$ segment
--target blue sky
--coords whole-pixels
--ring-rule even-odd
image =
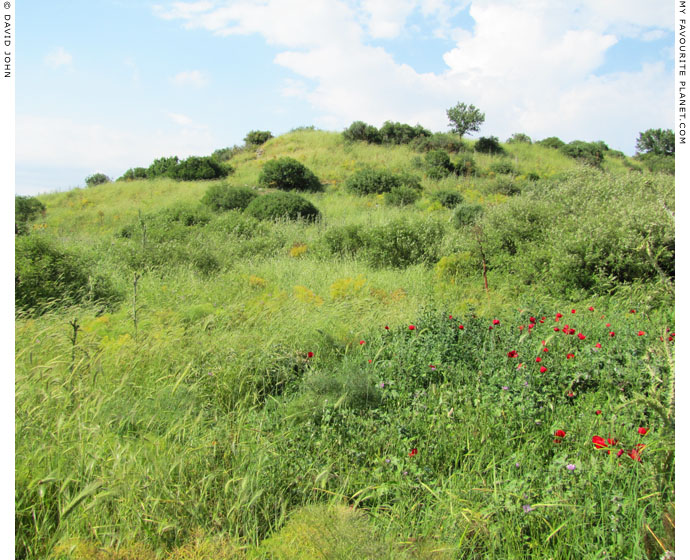
[[[604,140],[613,148],[632,154],[638,133],[649,128],[673,128],[673,1],[623,0],[253,0],[206,0],[189,2],[108,0],[36,1],[17,3],[16,132],[16,193],[33,194],[81,186],[87,174],[103,172],[115,179],[132,166],[145,166],[159,156],[209,155],[214,149],[241,143],[248,130],[271,130],[275,136],[305,124],[339,132],[356,119],[380,126],[386,119],[423,125],[433,130],[449,130],[445,110],[460,101],[474,104],[487,114],[479,135],[496,135],[503,141],[515,132],[525,132],[535,140],[554,135],[566,140]]]

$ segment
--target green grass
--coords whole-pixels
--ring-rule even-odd
[[[21,558],[127,559],[276,558],[656,558],[673,547],[674,382],[673,313],[673,181],[667,177],[628,171],[617,158],[605,158],[602,171],[583,169],[556,150],[521,144],[506,145],[522,194],[491,193],[496,181],[487,170],[499,157],[473,154],[481,175],[433,181],[423,175],[410,148],[344,143],[340,134],[302,130],[267,141],[260,156],[250,150],[232,158],[236,173],[223,182],[254,187],[263,162],[286,155],[303,162],[326,184],[325,192],[303,194],[323,213],[320,222],[250,222],[238,212],[214,215],[206,225],[187,226],[170,220],[164,209],[178,205],[196,206],[213,182],[133,181],[40,196],[48,211],[28,228],[85,257],[94,270],[109,277],[122,299],[110,309],[94,301],[37,315],[18,312],[16,323],[16,557]],[[364,164],[422,176],[423,199],[405,208],[385,206],[382,196],[355,196],[345,191],[343,181]],[[380,267],[377,240],[365,237],[401,220],[421,231],[427,223],[440,229],[422,248],[436,258],[395,268]],[[451,188],[486,209],[476,227],[454,228],[451,211],[433,200],[433,192]],[[366,240],[351,256],[332,255],[325,236],[345,226],[359,227]],[[591,444],[594,435],[621,440],[611,455]],[[587,338],[554,331],[567,323]],[[639,462],[629,456],[637,443],[645,443]],[[393,250],[403,252],[415,239],[407,237]],[[487,265],[488,295],[484,285],[482,251]]]

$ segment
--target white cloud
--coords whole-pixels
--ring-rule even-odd
[[[662,65],[651,65],[636,73],[596,76],[608,49],[622,37],[646,38],[673,28],[673,1],[663,0],[666,10],[647,0],[573,0],[568,2],[549,0],[479,0],[455,2],[440,0],[296,0],[240,0],[216,2],[177,3],[157,11],[161,17],[183,20],[186,28],[203,28],[220,35],[259,33],[269,43],[285,49],[274,58],[274,62],[315,83],[311,87],[300,81],[283,87],[283,94],[303,97],[322,113],[317,122],[339,128],[359,119],[378,125],[387,119],[420,124],[438,130],[447,130],[446,109],[461,100],[479,106],[488,116],[481,133],[505,137],[520,130],[534,136],[555,135],[572,138],[606,140],[611,146],[631,152],[641,122],[654,121],[660,127],[672,126],[669,95],[672,78]],[[437,36],[453,37],[457,45],[442,57],[449,69],[442,73],[419,73],[407,65],[397,63],[386,50],[366,44],[369,38],[394,38],[402,33],[415,9],[427,18],[437,18]],[[468,5],[475,25],[472,30],[451,27],[447,21]]]
[[[63,47],[58,47],[45,56],[44,61],[46,64],[56,69],[64,66],[69,67],[71,66],[73,58],[71,54],[66,51]]]
[[[173,83],[179,86],[190,86],[200,88],[208,84],[208,80],[204,74],[198,70],[191,71],[184,71],[177,74],[171,79]]]
[[[649,42],[654,41],[662,38],[667,35],[667,31],[659,29],[654,29],[656,30],[649,31],[642,33],[640,37],[642,41]]]

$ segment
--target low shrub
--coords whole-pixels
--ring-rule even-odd
[[[576,140],[560,147],[558,151],[569,157],[576,159],[582,163],[599,168],[604,157],[602,148],[599,144],[585,142]]]
[[[260,146],[273,137],[272,133],[269,131],[263,131],[255,130],[249,132],[244,139],[247,146]]]
[[[410,187],[402,186],[392,188],[389,192],[385,193],[384,199],[386,204],[392,206],[403,206],[412,204],[418,200],[421,196],[419,190]]]
[[[509,161],[505,160],[501,160],[494,162],[490,165],[489,169],[497,174],[516,174],[517,170],[513,163]]]
[[[474,149],[477,153],[497,154],[501,154],[505,152],[503,148],[500,146],[499,139],[493,135],[489,137],[480,137],[475,144]]]
[[[475,159],[471,155],[467,154],[461,154],[454,164],[455,172],[459,175],[465,176],[469,176],[476,175],[477,171]]]
[[[285,191],[292,190],[316,192],[323,190],[323,186],[314,173],[301,163],[293,158],[286,157],[282,157],[278,159],[269,161],[265,163],[260,173],[258,181],[261,186],[270,188],[274,188]]]
[[[315,221],[320,217],[320,212],[312,203],[297,194],[288,192],[273,192],[255,198],[247,207],[245,212],[249,215],[260,220],[277,220],[281,219]]]
[[[137,167],[128,169],[122,176],[117,179],[117,181],[127,181],[140,180],[147,179],[147,169],[142,167]]]
[[[424,157],[425,169],[428,177],[435,180],[443,179],[456,170],[450,159],[448,153],[444,150],[437,149],[427,152]]]
[[[501,194],[507,196],[513,196],[521,193],[521,188],[513,179],[505,177],[497,177],[496,179],[488,183],[487,187],[487,191],[492,194]]]
[[[442,225],[434,221],[411,223],[404,220],[396,220],[388,224],[371,228],[365,231],[362,236],[364,243],[364,256],[371,266],[378,267],[385,267],[402,268],[415,264],[432,264],[438,260],[437,252],[444,233]]]
[[[421,136],[416,138],[410,142],[410,147],[416,151],[423,152],[440,149],[450,153],[456,153],[468,150],[467,146],[457,134],[449,133],[442,133],[438,132],[428,136]]]
[[[379,131],[382,143],[398,145],[403,144],[408,144],[412,141],[418,138],[425,138],[431,136],[431,132],[420,125],[413,126],[403,123],[386,121]]]
[[[213,218],[206,207],[197,204],[195,205],[181,203],[171,206],[151,215],[152,222],[162,222],[166,224],[178,223],[186,227],[197,226],[204,226]]]
[[[521,133],[515,133],[505,142],[511,144],[515,143],[519,143],[532,144],[532,140],[527,134]]]
[[[232,159],[236,155],[243,152],[245,148],[240,146],[234,145],[235,146],[218,149],[213,152],[211,156],[212,158],[220,163],[226,162]]]
[[[376,144],[381,144],[381,135],[376,127],[367,124],[362,121],[354,121],[343,133],[345,141],[350,142],[361,141]]]
[[[566,143],[557,137],[548,137],[535,143],[549,148],[556,149],[560,149]]]
[[[74,305],[85,302],[97,302],[111,305],[120,300],[120,295],[113,287],[109,279],[95,272],[94,267],[87,259],[73,252],[64,249],[45,237],[41,236],[25,236],[17,239],[15,246],[15,308],[34,314],[41,314],[52,308]]]
[[[634,158],[643,163],[648,170],[654,173],[662,173],[670,175],[675,175],[675,157],[672,155],[662,155],[651,153],[636,155]]]
[[[365,168],[357,171],[347,178],[345,182],[345,188],[352,193],[360,195],[379,194],[391,191],[393,188],[401,186],[401,178],[387,170],[382,169]]]
[[[220,212],[235,209],[244,210],[254,198],[258,196],[256,192],[250,188],[246,187],[233,187],[229,185],[212,185],[206,192],[201,201],[201,202],[215,211]]]
[[[250,239],[256,236],[267,235],[270,231],[268,227],[255,218],[236,209],[225,212],[214,219],[208,225],[209,230],[223,233],[241,239]]]
[[[27,232],[28,228],[28,223],[36,218],[40,215],[45,215],[46,207],[41,201],[34,197],[30,196],[15,196],[15,234],[23,234]]]
[[[474,224],[481,215],[483,214],[484,210],[482,206],[478,204],[466,203],[461,203],[455,207],[453,215],[453,222],[456,227],[460,228]]]
[[[226,165],[222,165],[210,156],[200,157],[192,156],[182,161],[169,172],[171,177],[176,180],[190,181],[203,180],[207,180],[223,178],[233,171],[232,167]]]
[[[332,254],[352,257],[364,247],[363,235],[364,231],[363,227],[359,225],[344,225],[346,226],[335,227],[327,230],[323,238],[326,245]]]
[[[446,189],[435,192],[431,197],[434,200],[436,200],[441,203],[441,205],[447,208],[452,209],[463,202],[464,198],[460,192],[453,190]]]
[[[103,173],[96,173],[86,177],[85,182],[87,187],[93,187],[98,185],[107,183],[111,182],[111,179]]]

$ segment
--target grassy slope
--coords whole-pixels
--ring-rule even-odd
[[[278,224],[270,227],[271,248],[258,253],[238,253],[237,242],[221,233],[202,233],[190,240],[218,256],[222,266],[217,274],[202,276],[186,265],[144,275],[138,283],[138,338],[134,341],[132,272],[123,268],[115,250],[114,234],[139,216],[179,203],[195,204],[213,182],[184,183],[162,180],[110,184],[40,197],[47,207],[44,233],[91,254],[101,270],[113,277],[127,299],[110,314],[84,307],[17,321],[17,509],[30,557],[39,557],[58,541],[74,558],[99,558],[89,539],[108,545],[129,543],[125,557],[149,558],[153,550],[171,549],[172,557],[195,558],[204,550],[210,555],[270,555],[295,538],[309,539],[302,525],[316,526],[320,535],[336,535],[330,542],[304,545],[330,548],[346,555],[359,543],[377,540],[370,557],[440,556],[468,547],[479,555],[502,550],[506,556],[524,554],[524,543],[514,539],[501,545],[500,533],[539,535],[539,554],[562,557],[573,538],[583,557],[587,535],[577,528],[595,517],[560,515],[517,528],[519,514],[504,515],[495,477],[519,480],[521,476],[496,459],[502,447],[481,443],[496,437],[494,421],[470,404],[456,403],[457,435],[463,439],[462,425],[484,426],[466,439],[466,452],[477,456],[453,477],[440,476],[428,490],[400,478],[403,466],[373,503],[370,527],[357,520],[338,537],[327,514],[321,515],[322,527],[309,511],[285,526],[286,516],[304,502],[338,503],[367,487],[366,471],[349,466],[337,433],[323,432],[322,453],[303,440],[310,411],[323,408],[364,438],[372,426],[354,416],[344,416],[320,401],[325,397],[350,402],[370,377],[362,350],[370,348],[373,361],[382,347],[383,327],[413,323],[424,305],[434,305],[462,315],[472,307],[483,316],[515,313],[515,290],[508,280],[492,280],[492,300],[485,299],[481,278],[456,286],[437,280],[433,270],[418,264],[401,270],[376,269],[359,260],[332,258],[319,243],[326,229],[346,224],[381,225],[394,219],[450,221],[451,212],[424,198],[413,207],[389,208],[377,197],[359,198],[345,192],[341,184],[361,164],[414,172],[414,153],[407,148],[344,144],[339,133],[297,132],[268,141],[260,158],[250,151],[232,159],[237,171],[229,180],[234,185],[255,185],[263,161],[286,155],[302,161],[327,183],[326,192],[306,195],[324,215],[322,224]],[[545,178],[575,169],[577,164],[556,151],[538,146],[507,146],[520,173],[536,172]],[[486,193],[490,177],[422,181],[427,194],[446,186],[460,190],[468,201],[500,205],[507,197]],[[599,535],[600,547],[615,551],[627,545],[642,550],[642,512],[637,509],[621,521],[621,534],[633,533],[621,542]],[[267,396],[266,391],[292,381],[291,374],[316,376],[296,394]],[[77,316],[81,327],[73,362],[66,321]],[[634,486],[618,486],[630,499],[655,476],[648,469]],[[440,387],[423,406],[435,407],[454,398]],[[603,168],[621,177],[629,173],[618,159],[607,159]],[[612,301],[610,314],[632,334],[634,326]],[[412,424],[418,421],[418,410],[401,406],[396,415]],[[658,532],[664,505],[660,500],[648,511]],[[449,443],[432,420],[425,438]],[[296,242],[308,245],[305,256],[292,257],[289,250]],[[474,154],[479,168],[487,169],[495,157]],[[648,318],[654,329],[664,328],[666,313]],[[562,521],[567,538],[547,539]],[[491,501],[469,490],[494,487]],[[245,547],[284,527],[260,548]],[[453,253],[455,238],[450,234],[441,254]],[[370,454],[390,450],[390,443],[373,444]],[[582,442],[592,426],[580,418]],[[410,550],[393,543],[414,536]],[[658,440],[659,458],[672,440]],[[581,479],[581,491],[591,491],[591,482]],[[558,422],[558,408],[545,421]],[[316,359],[308,362],[306,351],[315,351]],[[594,494],[604,500],[607,492],[600,488]],[[529,468],[539,478],[537,460]],[[386,432],[388,443],[401,436]],[[562,503],[579,499],[566,493]]]

